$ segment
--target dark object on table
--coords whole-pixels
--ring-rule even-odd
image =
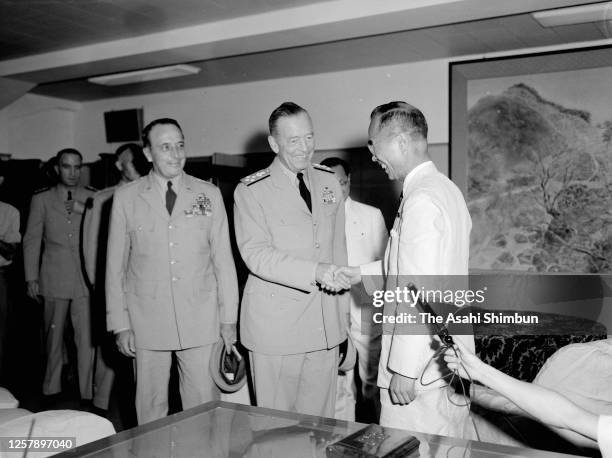
[[[326,452],[327,458],[353,457],[362,458],[391,458],[398,457],[418,456],[419,440],[406,431],[383,427],[378,425],[372,424],[327,447]]]

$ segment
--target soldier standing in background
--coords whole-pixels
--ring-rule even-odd
[[[44,304],[44,336],[47,360],[43,386],[43,395],[54,395],[61,392],[61,375],[63,360],[63,336],[66,318],[69,312],[73,326],[77,357],[80,396],[82,400],[92,400],[92,388],[93,346],[92,348],[89,292],[85,282],[80,256],[80,228],[86,200],[94,195],[94,190],[79,186],[82,161],[82,154],[75,149],[63,149],[56,154],[57,163],[55,167],[60,182],[55,186],[38,191],[32,198],[26,232],[23,239],[25,277],[28,296],[35,300]]]

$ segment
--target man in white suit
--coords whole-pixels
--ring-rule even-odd
[[[438,171],[427,153],[427,123],[420,110],[404,102],[391,102],[372,110],[368,145],[374,161],[378,162],[392,180],[403,180],[403,196],[387,247],[384,260],[345,270],[353,284],[362,278],[367,291],[377,289],[373,276],[385,274],[387,291],[406,285],[409,280],[430,289],[454,276],[467,275],[471,219],[461,192],[449,179]],[[427,326],[416,324],[420,329],[402,333],[397,324],[391,333],[384,329],[379,369],[378,384],[381,389],[381,425],[435,434],[461,437],[469,412],[464,397],[451,391],[442,376],[448,372],[442,358],[432,361],[436,350],[440,347],[440,341],[429,333]],[[453,336],[464,341],[470,350],[474,348],[473,336]],[[387,304],[400,310],[404,304],[397,303]],[[424,285],[425,280],[430,280],[431,284]]]
[[[329,157],[320,163],[333,170],[340,184],[345,205],[345,229],[348,261],[349,265],[359,265],[382,259],[388,239],[388,233],[382,213],[378,208],[355,201],[350,196],[351,176],[350,165],[341,158]],[[377,383],[378,365],[380,355],[381,333],[381,326],[372,322],[372,300],[361,284],[351,287],[350,314],[350,334],[357,352],[359,377],[361,381],[361,393],[367,410],[372,410],[373,416],[372,420],[377,420],[380,409]],[[354,371],[350,370],[345,374],[339,374],[335,418],[351,421],[355,421],[356,385],[354,379]]]

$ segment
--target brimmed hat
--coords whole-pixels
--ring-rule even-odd
[[[349,333],[346,340],[342,342],[339,346],[339,365],[338,369],[343,372],[347,372],[353,369],[356,363],[356,358],[357,356],[355,347],[353,342],[350,333]]]
[[[238,350],[235,345],[231,347],[233,351],[227,354],[223,340],[219,340],[214,346],[211,354],[209,366],[210,373],[216,385],[224,392],[236,392],[244,386],[247,380],[246,375],[246,364],[244,356]]]

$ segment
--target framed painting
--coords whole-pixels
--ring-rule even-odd
[[[511,270],[515,271],[612,274],[612,46],[450,63],[450,136],[449,168],[451,177],[464,193],[473,221],[470,249],[470,269],[475,270]]]

